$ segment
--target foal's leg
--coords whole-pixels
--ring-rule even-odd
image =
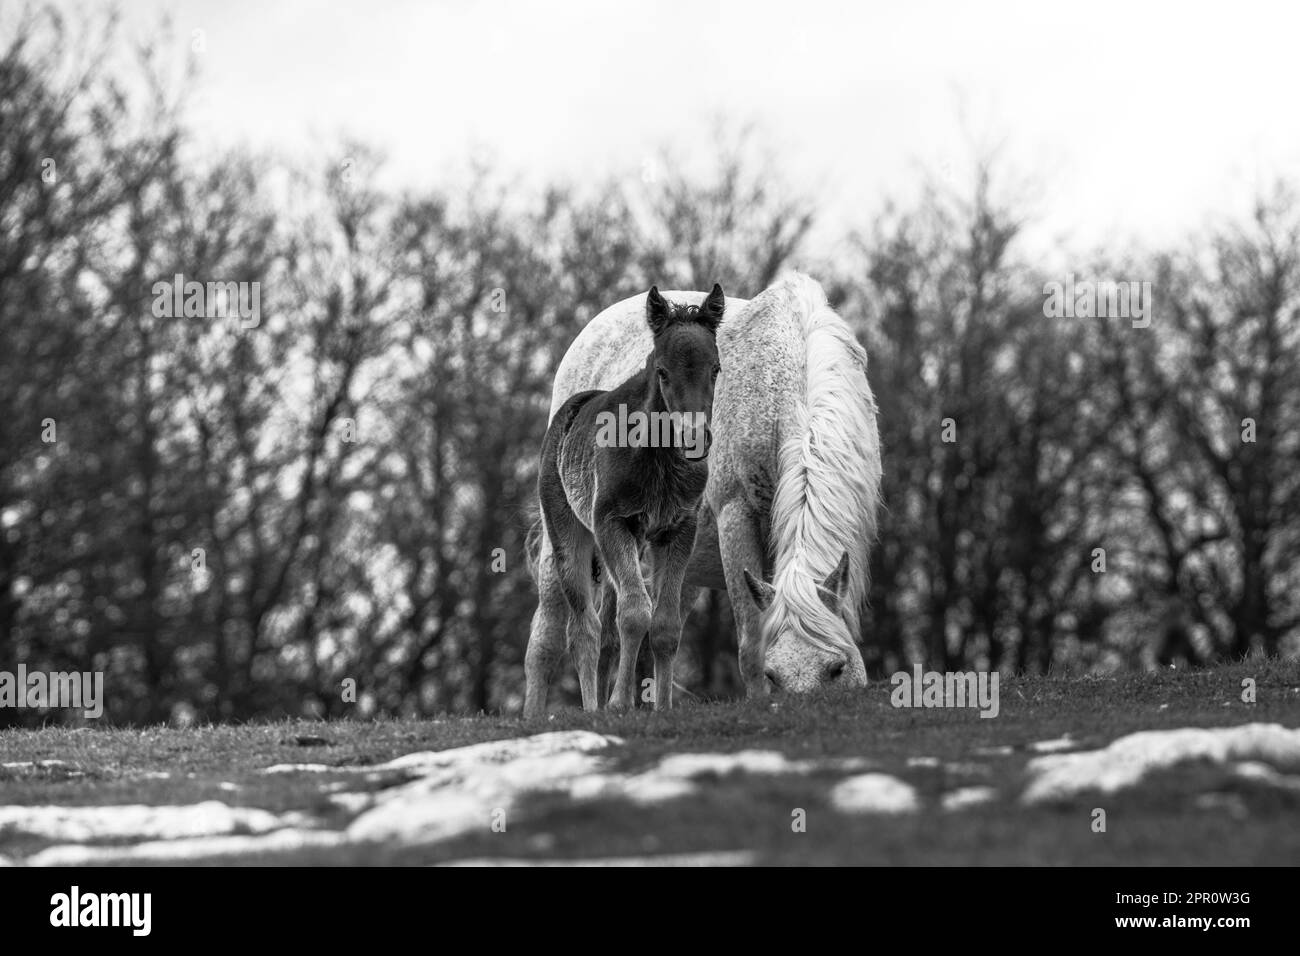
[[[684,620],[682,609],[683,581],[694,543],[696,524],[693,516],[684,521],[665,539],[651,547],[651,563],[656,591],[650,634],[651,649],[654,657],[655,681],[655,710],[668,709],[672,707],[672,684],[673,662],[679,646]]]
[[[524,710],[524,719],[535,720],[545,716],[548,691],[558,671],[564,653],[566,623],[569,613],[556,569],[555,557],[548,544],[544,542],[538,561],[537,572],[539,603],[533,618],[525,659],[526,688]]]
[[[599,625],[593,583],[593,560],[594,543],[585,529],[578,526],[573,529],[560,571],[561,584],[569,611],[566,638],[578,672],[583,708],[589,711],[599,709],[602,703],[598,695]]]
[[[620,639],[619,666],[610,700],[610,708],[625,709],[633,707],[635,702],[636,664],[640,646],[650,627],[652,612],[651,602],[642,575],[639,554],[639,543],[623,517],[608,517],[598,521],[596,535],[604,566],[617,596],[615,617]]]
[[[724,504],[717,517],[718,537],[723,559],[728,595],[737,627],[740,672],[749,698],[765,695],[768,691],[765,675],[765,650],[760,626],[761,614],[744,580],[744,570],[748,569],[756,578],[763,578],[765,561],[760,530],[760,518],[744,501],[734,499]]]

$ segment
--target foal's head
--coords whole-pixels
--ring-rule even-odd
[[[715,284],[712,291],[699,307],[668,302],[653,286],[646,299],[646,319],[654,338],[654,349],[650,361],[653,372],[652,389],[656,389],[667,411],[677,413],[682,423],[680,439],[688,457],[699,458],[707,455],[711,442],[710,426],[715,382],[720,369],[715,333],[725,311],[725,298],[721,285]]]

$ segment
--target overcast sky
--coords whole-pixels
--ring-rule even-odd
[[[683,2],[396,0],[134,0],[126,5],[129,28],[144,29],[170,10],[180,43],[202,28],[208,48],[202,59],[213,138],[309,156],[348,132],[380,147],[390,158],[390,178],[413,185],[432,182],[479,149],[521,174],[577,178],[638,169],[664,142],[683,150],[708,137],[712,117],[756,122],[777,151],[788,179],[821,198],[828,218],[862,224],[889,196],[904,196],[915,186],[917,166],[960,169],[970,153],[966,140],[1006,140],[1006,159],[1039,182],[1040,235],[1062,235],[1085,247],[1130,238],[1173,241],[1215,215],[1239,211],[1256,188],[1280,173],[1300,180],[1300,6],[1294,3],[984,2]]]

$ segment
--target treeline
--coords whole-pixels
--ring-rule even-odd
[[[1176,251],[1078,263],[1079,276],[1150,281],[1155,316],[1147,329],[1116,319],[1044,317],[1044,276],[1019,250],[1021,210],[998,199],[996,171],[982,165],[962,195],[937,190],[864,226],[831,257],[812,258],[810,234],[819,213],[739,136],[719,137],[710,171],[695,175],[669,159],[654,174],[528,191],[481,169],[448,187],[401,194],[376,187],[378,162],[363,144],[346,143],[316,170],[287,170],[267,157],[200,150],[150,56],[125,68],[108,56],[117,40],[106,27],[97,54],[69,63],[70,29],[40,9],[9,21],[0,69],[0,669],[104,670],[108,717],[121,721],[512,710],[522,702],[522,654],[535,599],[522,547],[554,370],[573,336],[603,307],[649,287],[706,288],[717,279],[733,294],[755,295],[793,265],[817,275],[868,349],[881,418],[887,500],[862,646],[877,675],[916,660],[1030,670],[1127,666],[1295,651],[1298,605],[1300,421],[1300,204],[1280,186],[1251,218]],[[710,594],[687,626],[686,689],[709,697],[739,690],[726,597]],[[159,314],[157,286],[180,274],[186,281],[258,284],[257,322],[221,316],[232,304],[218,295],[201,316]],[[0,724],[44,719],[8,709]]]

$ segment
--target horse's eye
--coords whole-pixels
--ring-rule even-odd
[[[661,367],[657,367],[656,372],[658,376],[661,380],[667,380],[668,375],[665,369]]]
[[[712,370],[712,375],[715,379],[720,372],[720,365],[715,365]]]

